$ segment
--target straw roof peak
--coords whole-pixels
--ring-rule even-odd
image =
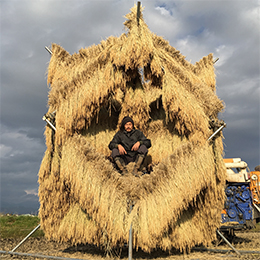
[[[127,20],[124,23],[125,26],[130,32],[132,28],[137,27],[142,28],[144,26],[148,27],[147,26],[144,21],[143,17],[143,13],[144,7],[143,8],[140,4],[140,8],[138,11],[138,7],[135,3],[134,5],[135,6],[131,8],[129,13],[128,14],[124,16]]]

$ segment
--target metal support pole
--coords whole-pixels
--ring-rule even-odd
[[[220,236],[229,246],[231,248],[236,252],[236,254],[240,255],[240,252],[234,248],[231,244],[224,236],[218,229],[216,230],[218,235],[220,235]]]
[[[40,226],[40,223],[36,228],[27,235],[16,247],[11,250],[11,252],[13,252],[29,238]]]
[[[129,240],[128,255],[128,259],[131,260],[132,260],[132,243],[133,245],[132,236],[132,222],[130,227],[129,234]],[[133,206],[131,202],[130,207],[130,213],[131,213]]]
[[[21,253],[8,251],[4,251],[0,250],[0,254],[10,254],[12,256],[22,256],[26,257],[23,259],[28,259],[29,256],[31,260],[31,257],[34,257],[38,259],[39,258],[49,259],[66,260],[83,260],[85,259],[71,258],[55,256],[43,255],[42,255],[35,253],[37,254],[31,253]],[[19,259],[21,259],[20,257]],[[85,260],[87,260],[86,258]]]
[[[195,251],[206,251],[218,253],[228,253],[232,250],[228,249],[214,249],[202,247],[195,247],[190,250]],[[260,251],[248,250],[239,250],[239,253],[242,254],[260,254]]]
[[[44,115],[42,119],[47,122],[48,125],[55,131],[56,131],[56,127],[47,119],[45,115]]]
[[[128,259],[131,260],[132,260],[132,222],[130,227],[129,234],[129,255]]]
[[[219,59],[220,58],[216,58],[213,62],[214,65]]]
[[[52,55],[52,51],[46,46],[45,45],[45,49]]]
[[[209,137],[207,141],[209,141],[211,139],[219,132],[226,126],[226,123],[225,123],[220,127]]]
[[[141,3],[142,2],[138,1],[137,6],[137,25],[139,26],[140,12],[140,7]]]

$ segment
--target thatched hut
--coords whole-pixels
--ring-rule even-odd
[[[184,56],[164,39],[152,33],[143,20],[142,13],[137,17],[137,6],[134,6],[126,17],[125,25],[127,32],[118,37],[111,37],[97,45],[82,49],[78,53],[71,55],[58,45],[52,44],[52,54],[48,69],[48,82],[51,87],[49,94],[49,116],[55,111],[56,133],[48,126],[45,133],[47,149],[40,168],[39,175],[40,218],[46,237],[58,241],[71,241],[75,243],[92,243],[102,247],[112,247],[121,246],[128,242],[128,231],[132,222],[134,247],[149,251],[155,248],[169,249],[173,247],[183,250],[200,243],[209,244],[215,237],[215,230],[219,225],[224,196],[225,169],[222,158],[222,136],[218,135],[210,141],[206,141],[213,132],[212,121],[218,122],[218,114],[223,108],[223,104],[216,94],[213,55],[209,54],[194,65],[185,60]],[[150,173],[137,178],[130,174],[122,177],[107,158],[110,154],[108,147],[109,142],[118,129],[122,118],[127,115],[133,118],[136,126],[153,142],[146,160],[153,168]],[[133,202],[133,209],[130,213],[129,206]]]

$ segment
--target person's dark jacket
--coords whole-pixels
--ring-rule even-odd
[[[125,131],[127,130],[119,131],[117,132],[108,146],[110,150],[114,150],[113,149],[118,147],[119,144],[121,144],[125,149],[128,155],[129,155],[132,157],[134,156],[136,152],[135,151],[131,151],[132,146],[137,142],[139,141],[140,143],[140,145],[144,145],[148,148],[147,149],[151,147],[151,143],[150,139],[147,139],[143,133],[139,130],[137,129],[133,129],[129,132]]]

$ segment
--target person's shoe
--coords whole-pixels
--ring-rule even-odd
[[[143,162],[145,156],[141,154],[138,154],[136,160],[135,165],[138,171],[139,170],[141,169],[141,166]]]
[[[114,161],[115,161],[115,163],[117,166],[121,174],[124,175],[127,173],[127,169],[126,169],[124,161],[122,159],[117,157]]]
[[[138,173],[138,169],[139,170],[141,169],[141,165],[142,165],[144,159],[144,155],[138,154],[136,160],[134,168],[132,172],[132,174],[136,177],[140,177]]]

